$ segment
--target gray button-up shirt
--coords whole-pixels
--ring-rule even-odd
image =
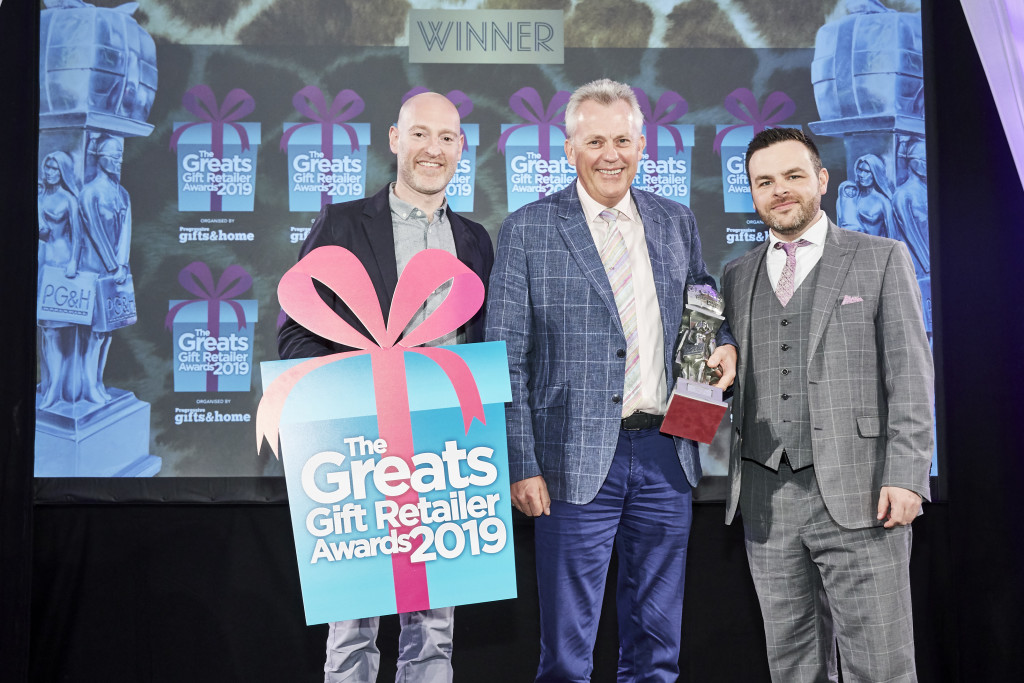
[[[457,256],[453,234],[446,212],[447,200],[430,216],[420,209],[396,196],[392,182],[389,197],[389,203],[392,217],[397,269],[399,278],[408,263],[415,254],[425,249],[440,249]],[[446,282],[431,294],[424,305],[415,314],[407,327],[407,331],[413,329],[440,305],[450,289],[450,282]],[[457,332],[451,332],[436,340],[425,344],[427,346],[435,346],[465,343],[465,331],[461,329]]]

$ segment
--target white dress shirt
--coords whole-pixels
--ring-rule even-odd
[[[623,236],[628,252],[637,314],[639,363],[641,379],[641,400],[639,411],[663,416],[667,405],[667,385],[665,373],[663,326],[643,224],[639,212],[628,192],[614,207],[605,207],[587,194],[581,183],[577,182],[577,190],[588,225],[599,252],[607,236],[609,228],[607,222],[599,217],[600,212],[608,208],[614,208],[620,212],[617,225]]]
[[[822,255],[828,228],[828,220],[825,212],[821,211],[818,219],[800,238],[812,243],[796,249],[796,258],[794,282],[794,290],[799,287],[802,282],[810,272],[816,266]],[[775,248],[775,244],[781,241],[769,229],[769,245],[766,257],[766,263],[767,273],[774,292],[786,261],[786,254],[784,250]]]

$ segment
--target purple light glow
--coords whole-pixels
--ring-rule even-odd
[[[960,0],[989,82],[1022,185],[1024,187],[1024,4],[1017,0]]]

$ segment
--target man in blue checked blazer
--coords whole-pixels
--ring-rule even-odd
[[[630,187],[645,143],[640,109],[630,87],[604,79],[578,88],[566,106],[566,154],[579,179],[566,189],[521,208],[506,219],[499,234],[487,306],[486,339],[507,342],[513,399],[507,415],[512,502],[523,513],[534,517],[541,628],[541,655],[536,681],[589,681],[593,666],[593,650],[612,546],[618,549],[619,681],[673,681],[677,679],[685,561],[691,518],[691,489],[702,476],[696,444],[661,434],[658,429],[671,391],[671,353],[681,319],[687,285],[714,283],[703,262],[696,224],[688,207]],[[736,349],[725,325],[709,365],[722,368],[721,387],[729,386],[735,374]]]
[[[727,523],[741,511],[747,553],[764,620],[772,681],[795,683],[837,680],[836,638],[845,682],[916,682],[909,573],[911,525],[929,494],[929,473],[933,449],[933,367],[923,321],[920,291],[906,245],[894,240],[838,229],[819,208],[829,180],[814,143],[798,129],[780,128],[760,132],[747,147],[747,167],[755,208],[771,231],[769,240],[728,265],[723,280],[726,315],[740,343],[739,367],[732,406],[733,426]]]

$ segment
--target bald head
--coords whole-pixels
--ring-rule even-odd
[[[400,109],[397,122],[399,128],[418,117],[428,116],[453,117],[457,132],[461,124],[458,110],[452,102],[445,96],[435,92],[424,92],[416,95],[405,101]]]

